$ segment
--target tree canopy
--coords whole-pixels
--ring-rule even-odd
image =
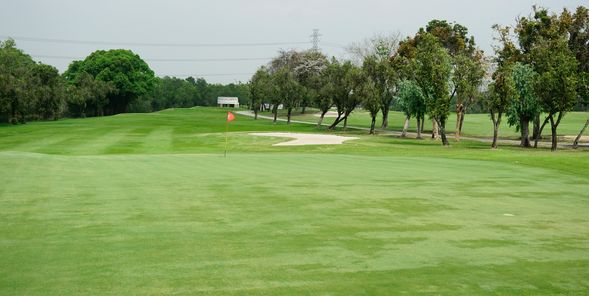
[[[88,73],[98,80],[111,83],[114,89],[107,97],[108,101],[104,111],[105,115],[116,114],[126,112],[130,104],[139,97],[148,93],[153,89],[155,81],[154,73],[145,62],[136,54],[129,50],[118,49],[114,50],[98,50],[89,55],[85,60],[72,62],[64,75],[70,82],[74,82],[80,73]]]

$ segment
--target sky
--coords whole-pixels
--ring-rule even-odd
[[[258,67],[265,64],[281,50],[310,48],[313,29],[319,29],[320,37],[319,47],[328,56],[345,57],[345,46],[379,34],[388,34],[398,32],[403,36],[410,36],[432,19],[443,19],[466,26],[478,44],[488,55],[492,55],[493,24],[512,25],[518,16],[529,16],[535,3],[558,13],[565,7],[573,11],[578,5],[587,5],[586,0],[557,0],[538,1],[516,0],[347,0],[334,1],[322,0],[212,0],[208,1],[190,0],[52,0],[0,0],[0,40],[10,36],[16,40],[17,46],[38,61],[55,66],[63,73],[73,60],[83,59],[94,50],[120,48],[131,49],[147,62],[157,76],[202,77],[211,83],[247,82]]]

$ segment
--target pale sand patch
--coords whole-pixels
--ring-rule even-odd
[[[325,115],[324,117],[327,118],[336,118],[338,115],[338,113],[334,111],[328,111]],[[321,115],[321,113],[317,113],[313,115],[316,117],[320,117]]]
[[[576,135],[574,136],[570,135],[566,135],[565,137],[564,135],[564,140],[567,141],[573,141],[575,140],[577,136]],[[580,141],[581,142],[589,142],[589,136],[581,136]]]
[[[336,145],[341,144],[345,141],[359,139],[355,137],[348,137],[332,135],[316,134],[290,133],[284,133],[278,132],[276,133],[251,133],[249,134],[255,136],[278,137],[293,138],[294,140],[273,144],[273,146],[290,146],[313,145]]]

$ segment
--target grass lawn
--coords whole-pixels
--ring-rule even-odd
[[[393,294],[494,295],[581,295],[589,293],[589,150],[550,152],[546,149],[528,150],[508,146],[492,152],[486,143],[464,141],[443,149],[437,142],[355,134],[359,139],[337,146],[272,147],[283,139],[248,136],[249,131],[317,132],[313,126],[278,123],[238,116],[229,129],[229,156],[223,159],[225,110],[210,108],[168,110],[151,114],[130,114],[101,118],[75,119],[0,127],[0,295],[165,295],[389,295]]]

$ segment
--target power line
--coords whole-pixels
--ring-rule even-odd
[[[209,58],[191,59],[185,58],[187,59],[181,58],[175,59],[171,58],[167,59],[160,59],[156,58],[152,59],[150,58],[142,59],[149,62],[220,62],[243,61],[267,61],[273,58]],[[44,55],[31,55],[31,57],[38,58],[61,59],[82,60],[86,57],[72,56],[66,56]]]
[[[155,43],[133,42],[126,42],[102,41],[84,40],[62,39],[44,38],[20,36],[16,36],[0,35],[0,38],[11,38],[16,40],[37,42],[54,43],[77,44],[102,45],[121,46],[119,45],[154,47],[245,47],[268,46],[295,45],[308,44],[311,42],[272,42],[250,43]]]

